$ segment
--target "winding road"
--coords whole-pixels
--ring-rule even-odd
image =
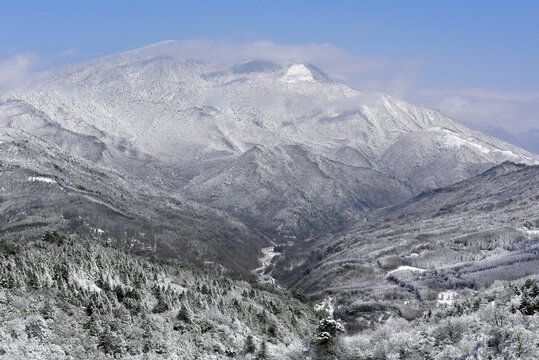
[[[264,274],[265,271],[270,264],[273,258],[281,254],[282,253],[274,251],[275,246],[270,246],[272,247],[267,247],[262,249],[263,256],[258,260],[261,262],[261,266],[253,270],[253,273],[257,274],[261,282],[269,282],[275,286],[275,279],[269,274]]]

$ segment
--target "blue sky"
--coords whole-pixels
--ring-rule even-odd
[[[343,80],[356,88],[380,88],[406,100],[440,109],[459,120],[474,125],[501,125],[512,131],[520,131],[539,127],[539,1],[283,1],[43,1],[28,1],[20,0],[2,4],[0,15],[0,83],[4,72],[10,82],[17,82],[16,71],[8,71],[14,66],[22,73],[70,62],[76,62],[135,48],[167,39],[204,41],[246,45],[262,40],[278,45],[295,46],[300,53],[307,46],[330,45],[331,51],[319,60],[337,76],[344,57],[377,65],[357,70],[352,67],[343,70]],[[316,64],[318,58],[309,58]]]

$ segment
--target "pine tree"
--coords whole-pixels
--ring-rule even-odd
[[[245,342],[244,351],[245,354],[250,354],[255,352],[256,350],[256,346],[252,335],[248,335],[246,338]]]
[[[266,360],[267,358],[267,348],[266,341],[262,341],[261,346],[260,344],[260,349],[256,356],[256,360]]]
[[[189,310],[184,306],[182,306],[177,316],[178,320],[179,320],[187,324],[190,324],[191,322],[191,316]]]
[[[337,342],[340,335],[345,333],[345,329],[341,322],[328,317],[321,320],[320,321],[316,331],[315,337],[316,349],[315,348],[317,358],[322,359],[328,359],[336,357],[335,350],[335,346]]]

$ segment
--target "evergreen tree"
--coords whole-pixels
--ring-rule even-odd
[[[190,324],[191,322],[191,315],[188,309],[184,306],[182,306],[177,316],[178,320],[179,320],[187,324]]]
[[[266,360],[267,358],[267,346],[266,341],[263,340],[260,346],[260,349],[256,356],[256,360]]]
[[[316,347],[315,349],[317,358],[322,359],[328,359],[335,358],[336,355],[335,346],[338,341],[339,336],[345,333],[345,329],[341,322],[328,317],[321,320],[320,321],[315,334],[315,343]]]
[[[249,334],[246,338],[245,342],[244,351],[245,354],[250,354],[255,352],[256,350],[256,346],[252,335]]]

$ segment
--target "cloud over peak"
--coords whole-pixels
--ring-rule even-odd
[[[0,94],[22,87],[26,83],[33,72],[37,64],[38,58],[37,54],[28,52],[26,53],[20,53],[10,57],[4,58],[0,58]]]
[[[340,79],[344,79],[362,74],[377,72],[386,69],[390,63],[389,59],[379,58],[369,58],[353,55],[330,44],[324,43],[312,43],[301,45],[280,44],[265,40],[243,43],[239,43],[223,40],[194,39],[196,40],[167,41],[161,42],[144,47],[135,51],[149,54],[175,56],[186,59],[212,63],[233,64],[251,60],[265,60],[274,62],[281,65],[286,65],[292,62],[310,63],[319,67],[332,76]]]
[[[368,57],[350,53],[329,43],[281,44],[265,40],[246,42],[236,42],[226,39],[216,40],[196,39],[164,41],[124,53],[129,54],[135,53],[145,56],[173,56],[203,62],[232,65],[252,60],[270,61],[284,67],[294,62],[314,65],[334,79],[360,90],[371,89],[381,90],[399,98],[421,105],[441,110],[456,120],[478,128],[484,125],[501,126],[512,132],[524,131],[539,127],[539,91],[524,92],[520,91],[506,92],[480,88],[459,88],[449,89],[442,84],[436,89],[427,89],[422,87],[418,80],[424,75],[423,66],[428,62],[423,59],[396,59]],[[23,87],[29,83],[35,70],[44,63],[62,64],[80,55],[77,49],[68,49],[47,60],[37,54],[28,52],[0,59],[0,94]]]

